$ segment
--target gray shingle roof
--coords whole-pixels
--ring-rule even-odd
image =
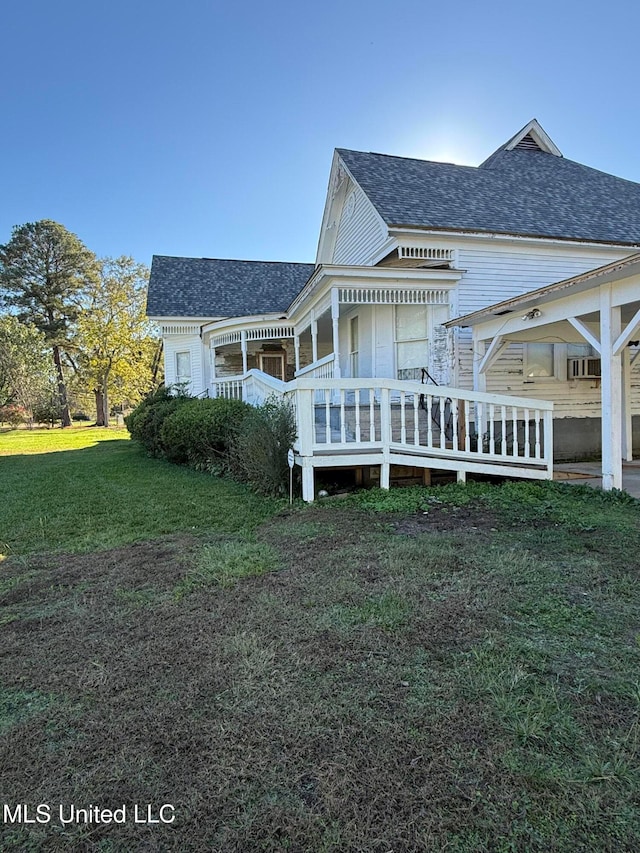
[[[640,185],[539,150],[499,150],[478,168],[337,149],[345,164],[387,224],[442,230],[458,230],[540,236],[585,241],[640,244]]]
[[[313,264],[153,256],[147,302],[148,316],[185,317],[231,317],[284,311],[302,288],[315,269]]]

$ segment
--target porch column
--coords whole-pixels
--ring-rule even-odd
[[[622,431],[622,457],[624,461],[632,461],[633,457],[632,438],[631,388],[631,361],[629,347],[625,346],[622,352],[622,406],[623,410]]]
[[[247,352],[247,333],[245,329],[241,333],[241,340],[242,362],[242,366],[243,374],[246,374],[248,369]]]
[[[341,378],[339,343],[339,296],[337,288],[333,288],[331,292],[331,308],[332,330],[334,361],[334,378]]]
[[[299,335],[294,333],[294,341],[295,363],[295,370],[297,373],[300,369],[300,340]]]
[[[212,344],[210,347],[210,354],[211,376],[212,382],[214,382],[216,378],[216,351],[217,353],[216,347]]]
[[[602,419],[602,483],[605,490],[622,489],[622,356],[613,354],[613,345],[621,332],[621,308],[612,306],[611,284],[605,284],[600,286],[600,332],[601,354],[601,397]]]
[[[473,388],[475,391],[486,392],[487,386],[486,377],[486,373],[480,369],[486,353],[487,348],[485,340],[480,339],[474,327],[472,341],[472,354]],[[487,410],[485,404],[476,402],[474,406],[475,425],[476,435],[478,442],[482,443],[483,437],[487,431]]]
[[[318,348],[317,344],[318,326],[314,310],[311,313],[311,324],[312,346],[312,362],[316,362],[318,359]]]

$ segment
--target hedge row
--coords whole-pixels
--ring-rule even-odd
[[[226,475],[250,484],[258,491],[265,494],[276,495],[285,493],[288,487],[287,452],[295,440],[295,421],[291,407],[284,402],[270,402],[256,408],[237,400],[192,398],[161,388],[142,402],[124,421],[132,437],[143,445],[151,455],[165,458],[173,463],[184,464],[219,475]]]

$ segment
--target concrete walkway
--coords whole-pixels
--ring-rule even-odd
[[[554,480],[582,485],[588,485],[598,488],[602,487],[601,462],[584,462],[582,463],[564,463],[554,465]],[[640,459],[623,463],[623,489],[634,497],[640,499]]]

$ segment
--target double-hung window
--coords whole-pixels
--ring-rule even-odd
[[[428,366],[428,308],[424,305],[397,305],[395,311],[395,338],[397,379],[402,380],[421,380],[421,369]]]
[[[175,364],[176,384],[183,384],[191,382],[191,355],[190,351],[185,351],[183,352],[176,352],[175,357]]]

